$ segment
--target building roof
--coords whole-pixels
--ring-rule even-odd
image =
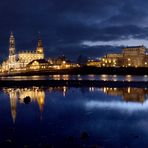
[[[32,65],[31,64],[36,61],[41,64],[44,63],[49,64],[49,62],[47,60],[43,59],[39,59],[31,61],[28,65]]]
[[[106,57],[111,58],[123,57],[123,54],[107,54]]]
[[[33,53],[33,54],[37,52],[30,50],[21,50],[23,51],[19,51],[18,54],[25,54],[23,53],[27,54],[26,53],[28,54]]]
[[[124,48],[144,48],[146,47],[142,45],[140,46],[128,46]]]

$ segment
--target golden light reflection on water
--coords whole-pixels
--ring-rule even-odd
[[[126,88],[113,88],[106,87],[102,88],[102,90],[105,94],[113,96],[120,96],[122,97],[124,101],[129,102],[137,102],[142,103],[146,100],[146,96],[148,93],[148,89],[140,88],[134,88],[130,87]]]
[[[108,75],[101,75],[100,78],[101,80],[105,81],[109,80]]]
[[[97,99],[93,99],[86,101],[85,106],[86,104],[86,108],[90,110],[93,109],[100,109],[102,108],[106,110],[106,109],[117,110],[123,112],[133,113],[139,111],[147,110],[148,108],[148,101],[147,97],[148,93],[148,88],[136,88],[128,87],[124,88],[118,87],[120,88],[114,87],[110,87],[96,88],[92,89],[91,86],[89,89],[90,93],[94,93],[98,94],[99,97],[102,92],[104,93],[104,95]]]
[[[130,75],[126,75],[125,80],[126,81],[131,82],[133,79],[134,78]]]
[[[4,93],[8,94],[10,99],[11,117],[12,115],[13,123],[15,123],[17,114],[17,102],[21,103],[25,103],[29,104],[31,102],[37,102],[39,107],[40,112],[42,113],[44,109],[45,100],[45,90],[41,88],[37,87],[33,87],[29,88],[5,88],[3,89]],[[65,86],[61,87],[49,87],[46,91],[51,92],[55,92],[53,91],[58,92],[56,91],[62,92],[62,93],[65,98],[68,88]]]
[[[103,92],[103,93],[108,95],[111,96],[120,96],[122,97],[124,101],[129,102],[137,102],[141,103],[145,102],[146,98],[146,96],[148,93],[148,89],[146,88],[134,88],[130,87],[124,88],[119,88],[113,87],[115,88],[109,87],[98,88],[94,87],[89,87],[89,92],[93,93],[98,92]]]
[[[39,109],[41,113],[41,116],[44,110],[45,100],[46,95],[45,91],[49,93],[56,93],[58,92],[62,94],[64,98],[66,96],[69,90],[69,88],[65,86],[62,87],[55,87],[41,88],[37,87],[23,88],[5,88],[3,89],[4,93],[8,94],[9,98],[10,98],[10,102],[11,114],[13,122],[15,123],[17,115],[17,103],[24,103],[28,104],[32,102],[34,102],[38,103]],[[148,89],[146,88],[135,88],[129,87],[125,88],[121,88],[113,87],[115,88],[107,87],[100,88],[98,87],[90,87],[86,89],[90,93],[95,93],[93,94],[99,93],[103,93],[109,96],[119,96],[124,99],[122,100],[125,102],[133,102],[142,103],[142,104],[146,101],[146,97],[148,93]],[[84,90],[83,93],[85,92]]]
[[[70,75],[54,75],[50,77],[53,79],[51,80],[70,80]]]
[[[113,81],[117,81],[118,80],[118,76],[116,75],[100,75],[100,80],[107,81],[111,81],[109,80]]]
[[[136,76],[130,75],[108,75],[104,74],[100,75],[95,75],[91,74],[93,75],[56,75],[36,76],[38,75],[32,76],[20,76],[4,77],[0,77],[1,80],[6,80],[4,81],[11,80],[15,81],[28,80],[94,80],[111,81],[129,81],[127,82],[136,81],[148,81],[148,75],[138,76],[134,75]]]

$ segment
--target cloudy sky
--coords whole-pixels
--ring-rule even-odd
[[[146,0],[5,0],[0,2],[0,53],[2,58],[6,57],[8,53],[8,42],[9,36],[11,31],[13,31],[16,39],[16,45],[17,51],[29,49],[32,50],[36,47],[36,43],[38,38],[38,32],[41,31],[41,36],[43,40],[45,51],[47,56],[52,56],[65,55],[73,59],[82,54],[86,55],[90,57],[99,57],[109,52],[120,52],[123,46],[140,45],[144,44],[148,48],[148,1]]]

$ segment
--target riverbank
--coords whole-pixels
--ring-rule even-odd
[[[7,73],[1,73],[0,76],[24,76],[41,75],[56,75],[54,74],[63,75],[87,75],[91,74],[98,75],[104,74],[111,75],[148,75],[148,68],[146,67],[114,67],[96,67],[84,66],[82,67],[73,68],[67,69],[58,69],[42,70],[25,71],[15,71]]]

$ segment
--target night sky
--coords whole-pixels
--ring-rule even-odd
[[[0,2],[0,52],[2,59],[6,58],[8,53],[8,43],[10,32],[13,31],[16,39],[16,47],[17,51],[24,50],[31,50],[35,49],[37,43],[38,37],[38,33],[39,31],[42,37],[46,55],[46,57],[64,55],[71,59],[75,59],[81,54],[86,55],[92,58],[96,58],[102,56],[107,53],[120,52],[123,46],[132,45],[140,45],[144,44],[148,48],[148,1],[146,0],[5,0]]]

